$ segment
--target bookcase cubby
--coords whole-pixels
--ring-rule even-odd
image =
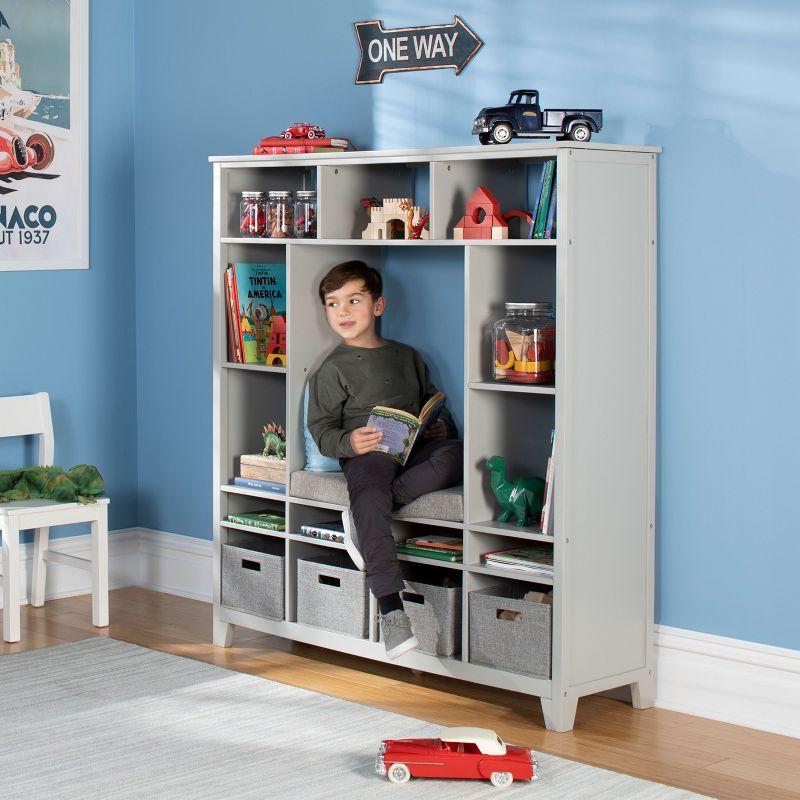
[[[213,415],[214,643],[229,647],[235,625],[375,660],[386,660],[379,634],[377,601],[368,595],[368,636],[362,638],[297,622],[298,560],[328,553],[349,564],[343,545],[301,536],[300,525],[338,518],[342,500],[300,497],[290,476],[305,469],[302,399],[306,380],[339,342],[326,323],[317,292],[320,279],[335,263],[360,258],[381,272],[389,304],[381,325],[382,336],[408,343],[424,355],[437,386],[444,390],[465,447],[462,519],[401,518],[396,513],[392,531],[397,541],[426,532],[463,538],[463,564],[399,555],[404,575],[455,576],[461,588],[461,648],[451,659],[411,650],[394,664],[518,692],[540,699],[548,729],[571,730],[579,697],[628,684],[636,707],[652,706],[654,685],[653,604],[655,512],[656,202],[657,148],[559,142],[500,146],[253,157],[213,157]],[[287,367],[230,363],[223,278],[230,261],[285,263],[287,278]],[[222,605],[221,556],[223,546],[244,528],[226,521],[227,515],[265,509],[286,515],[285,532],[259,531],[284,556],[284,619],[271,619]],[[524,658],[511,669],[477,663],[470,655],[470,593],[498,586],[513,598],[529,589],[552,590],[552,608],[537,618],[549,620],[530,647],[536,671],[526,670]],[[550,301],[556,313],[556,377],[553,385],[500,384],[493,381],[490,324],[503,315],[505,302]],[[515,222],[507,240],[454,240],[452,231],[473,191],[484,184],[495,194],[503,210],[532,209],[542,168],[548,160],[555,160],[558,203],[557,238],[533,240]],[[318,193],[318,239],[244,239],[237,234],[241,191],[316,188]],[[494,455],[504,456],[508,478],[544,474],[555,428],[553,536],[545,536],[534,519],[525,527],[496,521],[498,510],[485,460]],[[367,222],[360,199],[409,196],[430,211],[429,240],[361,240]],[[262,426],[275,419],[287,433],[287,495],[233,486],[241,453],[260,452]],[[481,565],[481,552],[544,542],[554,553],[553,579]]]

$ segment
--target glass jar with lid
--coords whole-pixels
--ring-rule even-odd
[[[266,237],[266,206],[265,193],[261,191],[243,191],[241,195],[240,210],[240,234],[245,237]]]
[[[506,315],[495,322],[492,328],[493,336],[493,376],[496,381],[529,384],[545,384],[555,382],[555,356],[556,324],[552,304],[547,302],[505,303]]]
[[[270,190],[267,208],[267,235],[271,238],[287,238],[293,236],[293,221],[294,217],[293,192],[286,190]]]
[[[317,203],[315,190],[297,190],[294,208],[294,236],[297,238],[316,238],[317,232]]]

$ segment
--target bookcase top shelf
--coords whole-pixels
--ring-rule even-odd
[[[445,161],[458,159],[537,158],[553,157],[561,150],[619,151],[657,154],[662,152],[662,147],[598,143],[594,142],[584,143],[562,141],[537,143],[523,143],[498,146],[470,146],[418,149],[350,151],[327,153],[292,154],[268,156],[239,155],[225,156],[210,156],[208,161],[236,167],[308,165],[346,163],[382,163],[412,161]]]

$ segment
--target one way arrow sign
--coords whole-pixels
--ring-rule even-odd
[[[485,43],[467,26],[462,18],[456,15],[453,24],[389,29],[384,29],[380,19],[354,23],[357,38],[360,46],[361,56],[355,83],[360,84],[381,83],[386,72],[410,71],[429,69],[455,68],[457,76]]]

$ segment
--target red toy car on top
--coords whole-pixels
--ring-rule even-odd
[[[534,780],[538,778],[536,758],[529,748],[505,744],[491,729],[465,727],[441,729],[437,738],[388,740],[382,741],[376,759],[375,770],[380,775],[386,775],[392,783],[405,783],[412,777],[479,779],[489,780],[496,787],[508,786],[515,780]]]
[[[281,135],[284,139],[303,138],[313,139],[326,137],[324,129],[319,126],[308,123],[300,122],[294,122],[291,126],[282,132]]]

